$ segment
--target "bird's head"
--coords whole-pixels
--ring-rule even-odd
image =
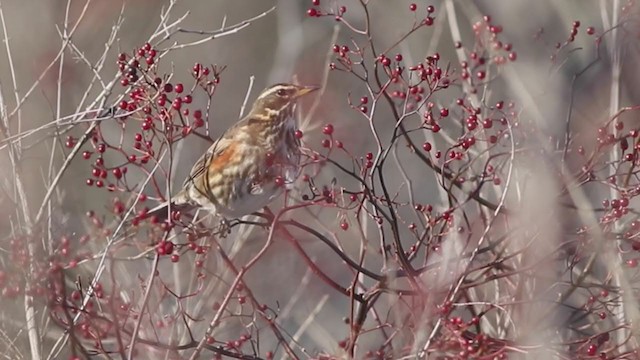
[[[297,101],[302,97],[320,88],[316,86],[306,86],[281,83],[266,88],[259,96],[254,103],[251,113],[254,115],[259,115],[265,118],[279,117],[279,115],[288,113],[290,114],[293,110]]]

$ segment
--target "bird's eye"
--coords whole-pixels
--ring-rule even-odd
[[[285,89],[279,89],[276,93],[276,95],[282,97],[286,96],[287,93]]]

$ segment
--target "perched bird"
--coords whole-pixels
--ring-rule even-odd
[[[194,165],[180,191],[171,198],[170,205],[166,203],[150,211],[147,216],[157,216],[161,219],[167,218],[169,209],[182,211],[200,207],[225,218],[237,218],[254,212],[269,204],[285,188],[291,185],[299,172],[301,156],[299,146],[299,140],[295,135],[297,124],[295,109],[298,99],[318,89],[314,86],[302,86],[291,84],[276,84],[265,89],[255,101],[249,114],[230,127],[200,158]]]

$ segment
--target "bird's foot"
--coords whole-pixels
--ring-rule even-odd
[[[224,217],[221,217],[217,233],[222,238],[226,238],[231,232],[231,225],[229,221],[229,220]]]

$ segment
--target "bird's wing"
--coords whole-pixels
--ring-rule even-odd
[[[200,182],[204,180],[203,173],[210,171],[214,171],[218,162],[221,163],[227,161],[233,155],[235,147],[236,135],[240,129],[246,126],[249,120],[245,118],[235,124],[224,132],[221,137],[213,143],[210,147],[199,159],[193,166],[189,175],[185,180],[183,184],[183,190],[181,193],[190,185],[195,184],[198,188],[202,188]]]

